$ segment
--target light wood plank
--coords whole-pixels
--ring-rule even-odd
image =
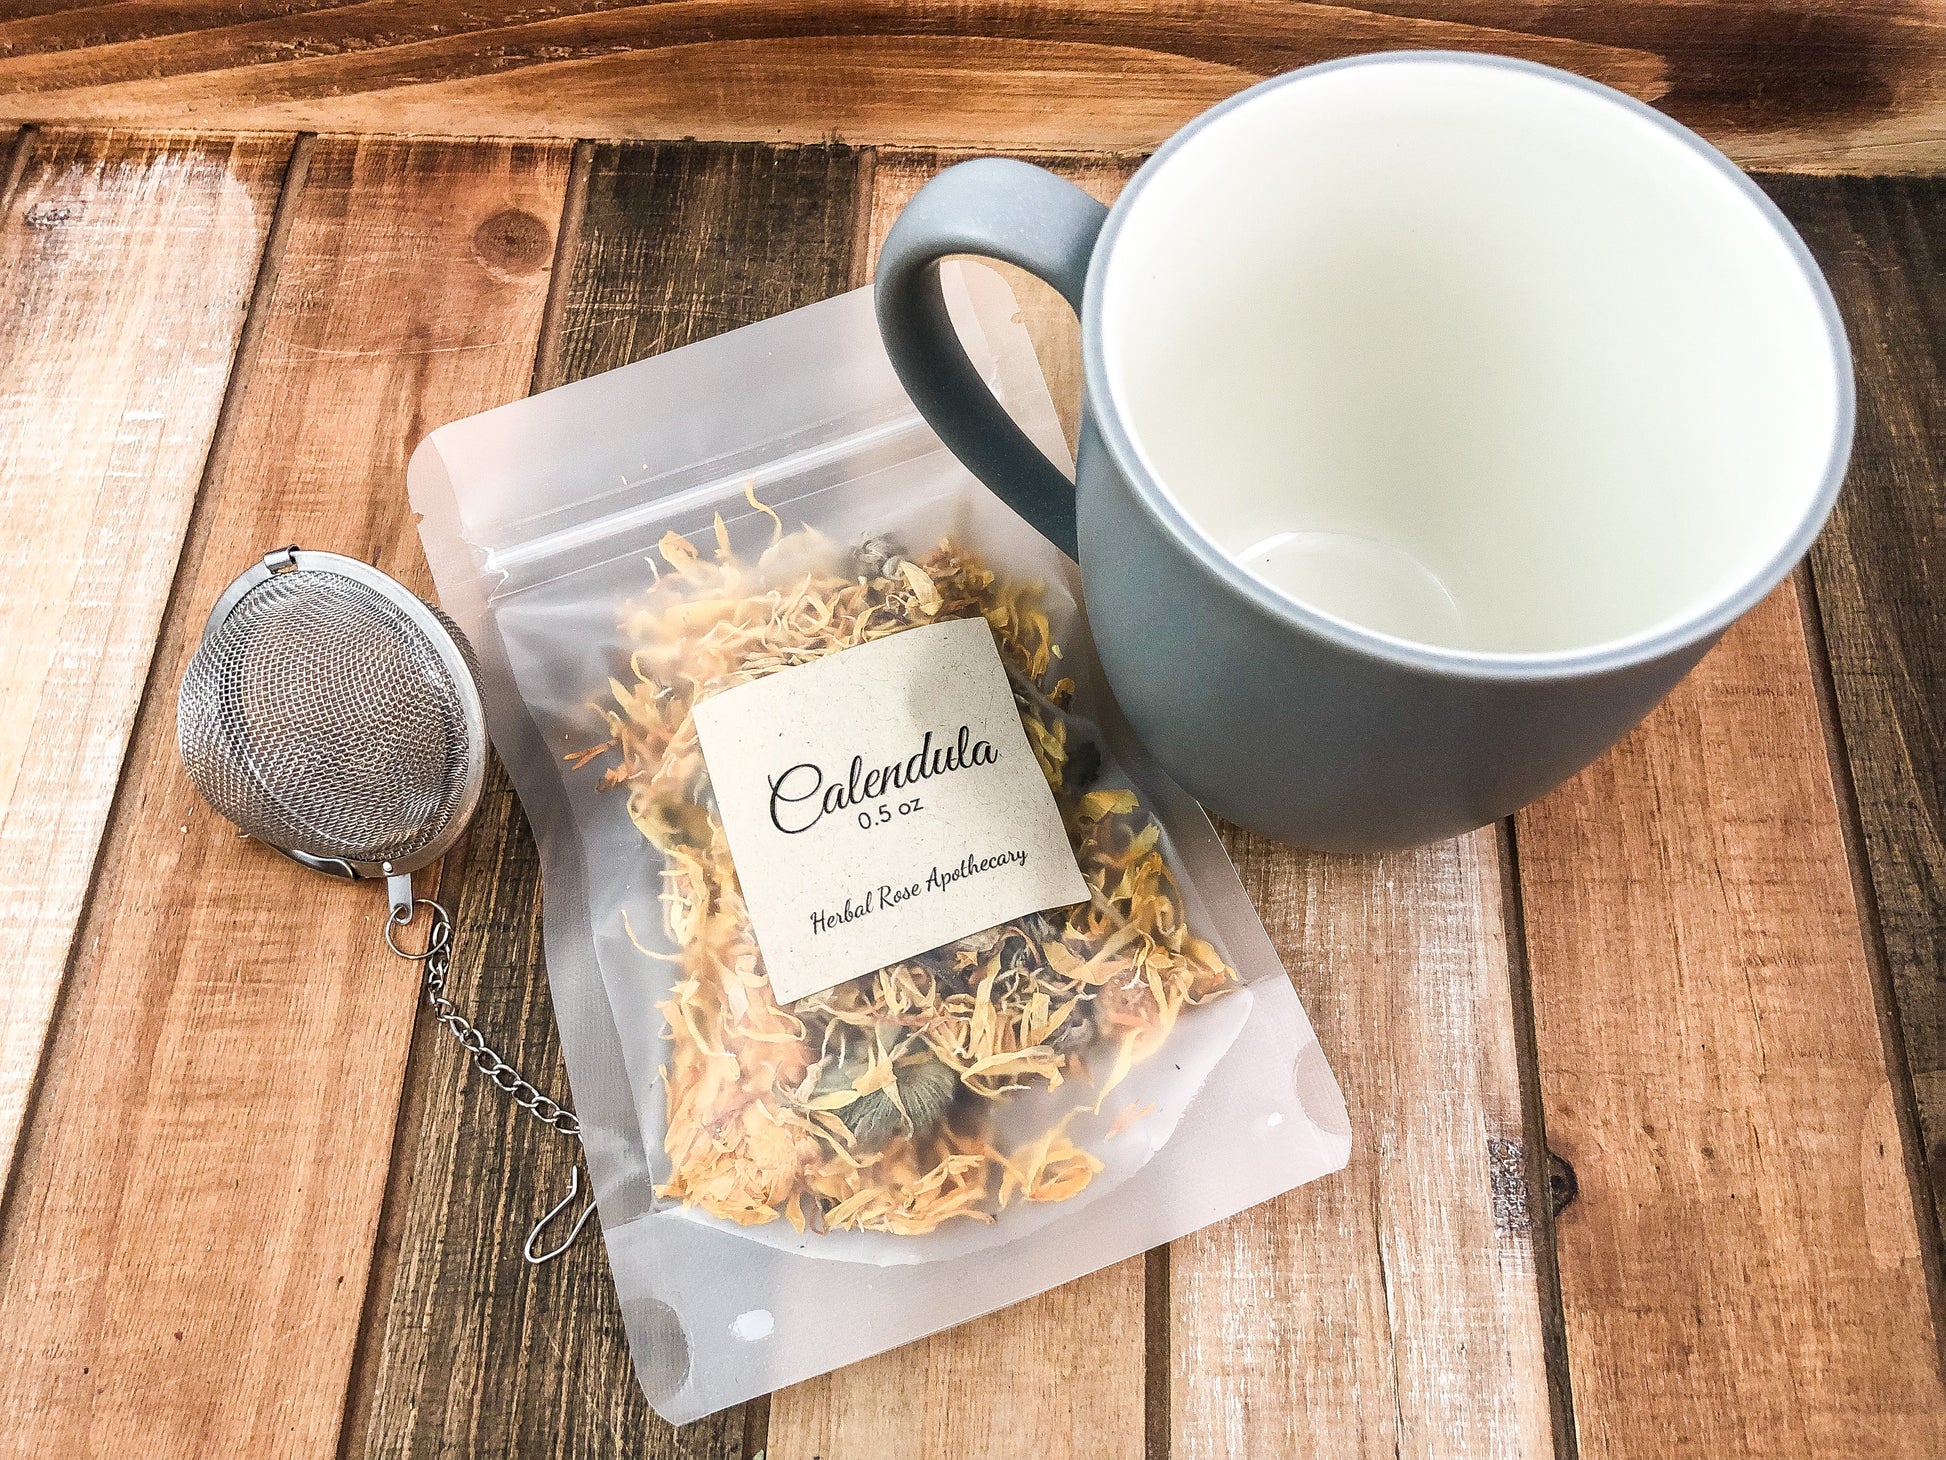
[[[566,178],[566,147],[332,141],[311,149],[224,438],[219,444],[146,696],[0,1246],[0,1447],[17,1454],[185,1456],[331,1453],[336,1444],[418,998],[417,971],[384,951],[382,895],[310,875],[236,836],[190,789],[173,750],[175,688],[208,606],[230,577],[270,547],[295,540],[364,557],[424,588],[425,573],[404,496],[405,455],[427,426],[520,395],[528,386]]]
[[[289,138],[199,142],[182,138],[45,133],[21,142],[20,175],[0,222],[0,713],[0,1181],[8,1171],[90,879],[289,152]]]
[[[1347,1170],[1172,1244],[1171,1255],[1172,1457],[1289,1456],[1548,1456],[1554,1452],[1533,1230],[1546,1216],[1530,1192],[1498,853],[1492,829],[1416,851],[1366,859],[1301,853],[1245,833],[1232,833],[1231,849],[1314,1022],[1351,1111],[1355,1148]]]
[[[971,1460],[1084,1460],[1122,1460],[1144,1454],[1143,1266],[1139,1258],[1090,1275],[1008,1309],[786,1390],[771,1398],[768,1460],[908,1460],[921,1455]]]
[[[573,1144],[542,1132],[461,1062],[445,1031],[425,1027],[413,1060],[409,1123],[402,1132],[363,1373],[348,1453],[374,1455],[650,1456],[741,1460],[747,1416],[733,1409],[675,1430],[652,1414],[635,1379],[605,1250],[594,1232],[536,1275],[520,1256],[530,1225],[565,1189]],[[865,162],[848,148],[653,145],[592,149],[556,337],[548,342],[540,383],[558,385],[827,297],[849,286]],[[567,1090],[542,957],[540,856],[505,775],[496,765],[479,819],[447,874],[460,941],[456,979],[468,1012],[530,1077],[553,1093]]]
[[[1145,1409],[1145,1270],[1137,1257],[947,1332],[781,1392],[772,1401],[769,1442],[772,1460],[843,1456],[850,1460],[897,1460],[918,1454],[1013,1460],[1030,1434],[1036,1455],[1049,1460],[1129,1456],[1143,1451]],[[1013,288],[1071,442],[1079,425],[1079,330],[1065,302],[1048,286],[1011,266],[1000,266]],[[928,177],[961,158],[953,153],[881,152],[876,161],[870,200],[868,257],[874,260],[892,221]],[[1040,159],[1105,200],[1111,200],[1135,168],[1137,158]]]
[[[1768,185],[1824,266],[1846,319],[1858,372],[1859,418],[1850,477],[1831,523],[1812,554],[1813,574],[1906,1058],[1916,1097],[1920,1165],[1929,1178],[1931,1239],[1946,1246],[1946,633],[1946,305],[1946,179],[1812,181],[1770,178]]]
[[[1657,102],[1747,163],[1806,170],[1921,170],[1946,163],[1946,22],[1930,0],[1813,0],[1789,5],[1637,0],[1566,6],[1547,0],[1415,0],[1363,7],[1267,0],[1099,0],[907,4],[900,0],[688,0],[644,5],[584,0],[508,9],[444,0],[375,0],[341,7],[252,0],[220,10],[145,2],[22,15],[0,24],[0,120],[171,123],[192,114],[206,125],[471,135],[676,137],[1067,150],[1149,148],[1195,113],[1264,76],[1332,57],[1397,47],[1505,52],[1576,70]]]
[[[1647,723],[1594,767],[1516,819],[1548,1139],[1578,1172],[1580,1196],[1557,1225],[1560,1277],[1582,1456],[1937,1456],[1946,1412],[1893,1102],[1794,584],[1789,581],[1734,630]]]

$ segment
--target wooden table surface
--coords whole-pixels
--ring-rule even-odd
[[[1940,1266],[1946,1159],[1946,31],[1935,8],[1723,5],[1018,6],[549,5],[489,25],[455,3],[239,4],[209,27],[186,6],[16,4],[0,15],[0,118],[0,218],[0,1453],[25,1456],[630,1455],[843,1460],[922,1456],[1937,1456],[1946,1451]],[[429,588],[403,489],[408,451],[439,423],[859,286],[900,203],[961,144],[1034,152],[1106,199],[1175,123],[1262,72],[1384,44],[1460,44],[1539,55],[1650,95],[1758,167],[1829,272],[1857,354],[1861,418],[1850,483],[1814,554],[1620,747],[1538,804],[1474,836],[1379,859],[1311,855],[1233,831],[1228,842],[1346,1088],[1357,1147],[1345,1173],[959,1330],[675,1430],[637,1393],[600,1243],[530,1271],[519,1242],[565,1180],[569,1152],[518,1118],[423,1015],[414,971],[385,953],[379,894],[309,875],[234,835],[190,789],[173,750],[175,688],[210,602],[241,566],[289,540],[357,555]],[[546,1087],[564,1086],[540,952],[538,857],[497,766],[478,819],[438,876],[460,926],[459,996]],[[1071,425],[1077,384],[1072,321],[1040,290],[1026,312]]]

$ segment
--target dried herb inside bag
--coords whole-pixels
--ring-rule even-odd
[[[608,740],[568,758],[578,765],[609,758],[602,785],[627,791],[631,820],[664,857],[661,913],[674,955],[636,944],[648,957],[674,960],[676,979],[660,1007],[670,1026],[663,1195],[745,1226],[785,1219],[801,1231],[858,1229],[919,1236],[958,1216],[991,1223],[1017,1201],[1058,1202],[1082,1192],[1103,1163],[1069,1136],[1067,1118],[1005,1151],[994,1140],[996,1106],[1023,1091],[1088,1080],[1095,1111],[1136,1062],[1156,1052],[1182,1011],[1234,988],[1237,977],[1210,943],[1191,930],[1154,821],[1132,791],[1091,787],[1102,757],[1091,725],[1070,713],[1074,695],[1035,583],[1006,580],[949,539],[915,558],[889,538],[870,538],[849,554],[810,528],[786,534],[773,512],[774,542],[755,564],[738,558],[719,517],[711,555],[672,532],[662,539],[652,584],[620,614],[627,666],[609,682]],[[984,617],[1007,669],[1026,737],[1054,794],[1089,893],[1088,901],[1006,922],[784,1007],[774,1000],[713,801],[690,707],[733,686],[926,623]]]

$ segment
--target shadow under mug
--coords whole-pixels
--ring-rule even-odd
[[[1636,100],[1575,75],[1507,58],[1416,51],[1363,56],[1275,77],[1198,117],[1143,165],[1111,210],[1052,173],[1002,158],[962,163],[928,182],[888,234],[875,294],[882,336],[907,391],[947,445],[992,488],[1080,562],[1089,619],[1118,702],[1153,753],[1212,811],[1273,836],[1322,849],[1364,851],[1428,842],[1502,818],[1577,772],[1634,726],[1805,553],[1834,502],[1850,449],[1853,403],[1849,349],[1829,290],[1797,234],[1748,178],[1700,138]],[[958,253],[1019,264],[1056,288],[1081,317],[1086,389],[1075,486],[1006,417],[967,360],[948,319],[936,265]]]

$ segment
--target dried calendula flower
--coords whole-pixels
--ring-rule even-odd
[[[656,581],[620,617],[629,657],[601,709],[609,738],[567,758],[578,767],[610,757],[602,785],[626,791],[631,820],[665,858],[662,916],[672,946],[675,980],[661,1007],[671,1032],[665,1147],[671,1174],[657,1192],[741,1225],[785,1219],[798,1229],[924,1234],[957,1217],[990,1222],[1013,1201],[1060,1202],[1081,1192],[1103,1165],[1067,1135],[1067,1119],[1008,1153],[992,1144],[993,1111],[1014,1093],[1081,1077],[1094,1083],[1093,1109],[1167,1036],[1182,1011],[1235,987],[1235,973],[1188,925],[1182,896],[1159,848],[1160,828],[1130,790],[1090,788],[1102,762],[1090,728],[1069,711],[1074,695],[1035,585],[1008,582],[948,540],[917,559],[882,536],[848,554],[809,529],[790,534],[778,527],[770,549],[754,564],[737,557],[719,517],[710,553],[672,532],[661,541]],[[1058,804],[1089,893],[1087,901],[1015,919],[788,1005],[775,1002],[712,797],[691,711],[696,701],[753,679],[923,624],[983,616],[994,634],[1030,746]]]

